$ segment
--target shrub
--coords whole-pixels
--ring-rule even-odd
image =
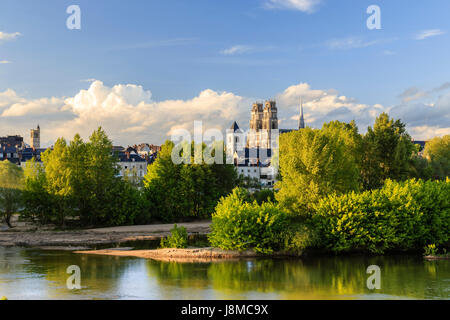
[[[313,223],[320,237],[321,246],[336,252],[348,251],[356,249],[377,253],[382,253],[389,249],[419,249],[430,243],[447,244],[449,240],[450,216],[450,205],[449,201],[450,187],[450,182],[437,182],[417,180],[398,182],[387,180],[382,189],[360,193],[350,193],[342,196],[332,195],[321,199],[315,207],[315,213],[312,218]]]
[[[280,235],[282,243],[282,249],[287,252],[293,254],[301,254],[305,249],[317,246],[318,241],[316,232],[309,226],[303,223],[296,223],[291,225],[284,231]]]
[[[438,254],[438,249],[435,244],[432,244],[425,247],[424,248],[424,255],[427,256],[434,256]]]
[[[171,236],[161,239],[160,247],[163,248],[185,248],[187,247],[188,239],[188,235],[186,230],[185,227],[180,227],[179,229],[175,223],[173,230],[172,228],[171,232]]]
[[[251,201],[257,201],[257,203],[261,205],[262,203],[270,201],[275,202],[276,202],[275,197],[275,193],[273,190],[269,189],[262,189],[264,190],[256,191],[248,196]]]
[[[222,198],[216,208],[212,218],[211,232],[208,237],[212,246],[227,250],[235,250],[244,251],[248,249],[252,249],[260,253],[272,253],[273,250],[281,248],[280,237],[281,232],[287,227],[287,215],[274,204],[270,202],[264,203],[260,205],[256,202],[250,203],[245,201],[247,195],[246,191],[240,188],[236,188],[228,197]]]

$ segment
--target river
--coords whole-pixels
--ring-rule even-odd
[[[133,258],[74,254],[70,252],[0,247],[0,296],[16,299],[450,299],[450,260],[426,261],[419,256],[375,256],[311,257],[300,259],[258,259],[209,263],[172,263]],[[68,277],[67,268],[73,265],[79,266],[81,273],[80,281],[81,289],[69,290],[66,284]],[[367,288],[367,278],[371,275],[366,273],[366,268],[372,264],[380,267],[380,289],[371,290]]]

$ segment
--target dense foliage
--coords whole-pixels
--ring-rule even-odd
[[[24,181],[24,174],[22,169],[16,165],[6,160],[0,162],[0,217],[3,217],[6,224],[11,228],[11,217],[20,207],[22,202],[21,195],[21,191],[23,187]]]
[[[431,182],[433,181],[412,180],[401,182],[387,180],[383,188],[376,190],[359,193],[354,192],[343,195],[331,195],[320,200],[315,208],[315,212],[312,218],[320,239],[320,245],[325,248],[337,252],[343,252],[353,250],[362,250],[374,253],[381,253],[390,249],[419,249],[428,244],[447,245],[450,238],[450,180]]]
[[[160,247],[163,248],[187,248],[188,242],[188,235],[185,227],[179,227],[175,224],[173,229],[171,229],[171,235],[166,238],[162,238],[160,243]]]
[[[81,225],[117,225],[133,223],[134,217],[141,209],[140,192],[126,181],[118,176],[117,159],[112,153],[112,144],[103,130],[100,128],[91,135],[89,142],[84,142],[77,134],[69,144],[62,138],[58,139],[53,148],[46,151],[42,156],[42,165],[34,161],[27,163],[25,171],[26,175],[23,217],[42,223],[53,223],[64,227],[68,221],[75,221]]]
[[[274,204],[270,202],[266,202],[260,205],[256,201],[252,203],[246,202],[248,196],[246,190],[237,187],[229,196],[220,200],[212,217],[212,230],[208,238],[212,246],[227,250],[235,250],[244,251],[248,249],[253,249],[257,252],[264,253],[269,253],[281,248],[280,239],[280,234],[286,229],[288,221],[287,215]]]
[[[450,177],[450,135],[447,135],[443,137],[437,137],[427,142],[424,152],[424,156],[430,164],[432,174],[434,178],[441,179],[445,179],[446,177]]]
[[[410,160],[415,150],[411,137],[406,131],[406,125],[399,120],[390,119],[386,113],[382,113],[376,120],[373,128],[369,127],[367,132],[363,139],[363,145],[364,151],[362,154],[363,158],[362,160],[363,164],[361,173],[363,186],[364,189],[372,189],[381,187],[386,179],[403,180],[410,178]]]
[[[206,218],[210,216],[220,198],[230,193],[232,189],[236,186],[238,179],[236,171],[233,165],[223,164],[208,164],[203,161],[196,163],[194,161],[194,150],[195,146],[192,143],[191,163],[176,164],[172,160],[172,152],[175,146],[173,142],[167,140],[163,147],[157,159],[149,168],[147,174],[144,179],[144,193],[146,197],[151,204],[149,216],[153,219],[170,222],[188,218]],[[203,144],[202,149],[206,148]]]
[[[280,140],[280,167],[281,179],[276,186],[279,190],[276,197],[282,207],[294,216],[304,215],[312,210],[312,206],[322,197],[333,192],[343,193],[359,189],[359,174],[360,170],[359,161],[357,157],[360,145],[360,137],[354,124],[346,124],[336,121],[325,125],[321,130],[307,128],[302,130],[281,135]]]

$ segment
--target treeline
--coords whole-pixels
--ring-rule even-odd
[[[413,178],[427,180],[443,180],[450,175],[450,136],[432,139],[426,146],[422,156],[419,155],[419,146],[414,144],[410,135],[406,132],[405,125],[399,120],[390,119],[388,115],[384,113],[377,118],[373,127],[369,127],[367,133],[363,135],[358,133],[358,129],[354,122],[346,123],[335,121],[324,124],[322,129],[306,129],[281,135],[280,140],[280,172],[281,178],[276,187],[279,191],[275,197],[291,215],[297,216],[307,214],[318,200],[330,194],[342,194],[354,191],[358,192],[382,188],[387,179],[402,181]]]
[[[191,143],[190,163],[176,164],[172,161],[172,152],[175,146],[173,142],[166,140],[155,163],[149,166],[147,174],[144,179],[144,193],[146,200],[150,205],[146,216],[139,219],[139,223],[149,223],[149,218],[165,222],[179,221],[180,219],[199,218],[209,218],[220,198],[229,194],[240,182],[235,169],[233,165],[225,164],[225,151],[223,155],[222,164],[207,164],[201,160],[199,165],[195,163],[195,144]],[[183,151],[180,149],[180,157],[184,159]],[[222,141],[218,147],[224,149]],[[205,151],[206,146],[202,144],[201,149]],[[213,151],[212,157],[216,156]]]
[[[120,177],[117,162],[117,158],[112,152],[112,143],[100,127],[90,136],[89,141],[84,142],[78,134],[69,143],[63,138],[58,139],[54,145],[53,150],[48,149],[41,155],[42,163],[34,161],[27,162],[24,172],[25,181],[22,193],[23,207],[21,214],[22,218],[43,224],[54,224],[64,227],[68,223],[81,226],[114,225],[131,224],[142,205],[141,196],[138,190],[128,181]]]
[[[245,190],[237,189],[228,197],[222,199],[213,214],[212,232],[209,238],[214,246],[228,250],[243,250],[252,249],[264,253],[283,251],[290,253],[299,253],[309,249],[317,249],[339,253],[355,251],[381,253],[391,250],[418,250],[430,245],[437,248],[448,249],[450,238],[450,169],[450,136],[434,139],[427,143],[422,156],[418,147],[414,144],[401,121],[391,119],[384,113],[377,118],[373,127],[369,127],[366,135],[359,134],[355,122],[347,123],[336,121],[324,124],[322,129],[305,129],[281,135],[279,156],[280,180],[275,187],[275,202],[253,201]]]
[[[239,182],[234,165],[206,164],[183,164],[177,165],[172,162],[171,156],[174,144],[168,141],[162,146],[162,150],[157,159],[149,168],[142,187],[137,184],[133,177],[119,175],[118,158],[112,151],[112,143],[100,127],[90,136],[89,141],[83,141],[78,134],[69,142],[61,138],[57,140],[52,150],[48,150],[41,155],[42,163],[34,161],[27,162],[24,170],[8,161],[0,162],[0,208],[9,226],[12,213],[20,212],[21,218],[41,224],[54,224],[61,227],[72,226],[103,226],[141,224],[157,221],[172,222],[189,219],[210,217],[220,197],[227,195]]]

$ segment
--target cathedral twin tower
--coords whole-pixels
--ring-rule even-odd
[[[268,100],[263,104],[258,102],[253,104],[251,112],[250,129],[246,137],[243,131],[239,127],[235,121],[227,133],[227,146],[228,152],[231,156],[237,151],[241,150],[242,152],[245,148],[252,149],[268,149],[277,148],[279,134],[294,131],[291,129],[279,129],[278,110],[276,106],[276,102],[272,100]],[[300,114],[298,126],[298,130],[306,128],[303,114],[303,107],[301,102],[300,105]]]
[[[276,102],[274,101],[266,101],[264,108],[262,103],[254,103],[252,107],[250,125],[250,130],[249,135],[247,141],[247,148],[264,148],[269,149],[271,148],[272,134],[272,130],[278,130],[278,120]]]

